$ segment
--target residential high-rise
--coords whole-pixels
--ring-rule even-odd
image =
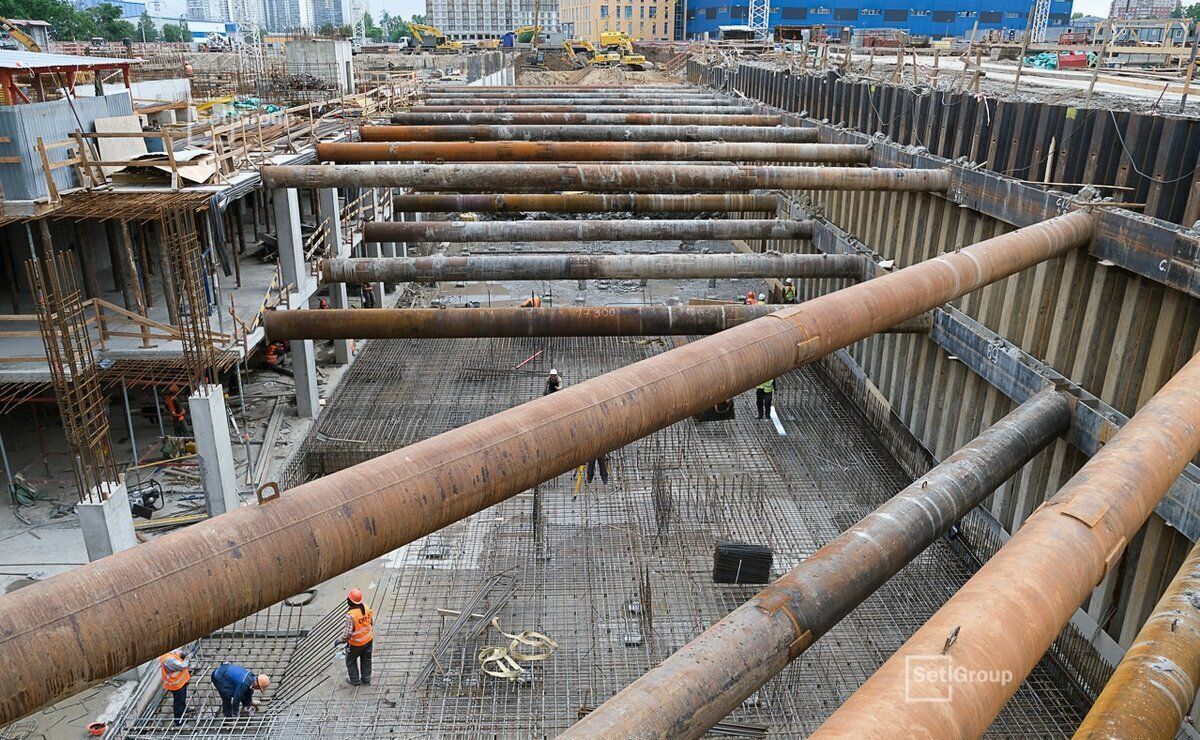
[[[675,38],[677,0],[561,0],[561,16],[564,32],[573,37],[598,42],[601,33],[605,31],[622,31],[636,40],[666,41]]]
[[[222,23],[232,21],[232,15],[229,0],[187,0],[186,9],[188,20],[216,22]]]
[[[534,24],[534,4],[538,6],[538,24],[542,26],[542,33],[558,33],[560,24],[559,13],[559,0],[507,0],[500,2],[493,0],[426,0],[426,22],[438,28],[450,38],[460,40],[477,40],[498,38],[520,26]]]
[[[1172,13],[1179,4],[1179,0],[1111,0],[1109,18],[1124,20],[1143,19],[1165,19],[1170,18]]]
[[[316,8],[316,0],[264,0],[263,26],[269,31],[281,33],[302,31],[306,30],[311,31],[315,29]]]

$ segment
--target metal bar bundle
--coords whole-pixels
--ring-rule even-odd
[[[495,109],[472,111],[445,111],[437,112],[416,108],[392,115],[392,124],[409,125],[483,124],[534,125],[681,126],[727,126],[772,127],[783,125],[782,115],[770,114],[719,115],[702,113],[598,112],[584,112],[573,109],[552,113],[527,111],[499,112]]]
[[[247,506],[0,596],[0,724],[6,724],[59,699],[351,569],[708,408],[754,386],[973,291],[1090,242],[1096,221],[1089,212],[1075,212],[1016,230],[695,341],[294,488],[262,504]],[[1192,379],[1192,394],[1200,393],[1200,380]],[[1108,479],[1137,480],[1121,473]]]
[[[621,141],[585,142],[537,141],[471,142],[464,141],[436,142],[339,142],[317,143],[317,160],[340,163],[396,161],[419,162],[495,162],[504,161],[527,162],[545,161],[564,162],[609,161],[713,161],[867,163],[871,157],[870,145],[802,143],[753,143]]]
[[[769,547],[736,542],[718,542],[714,550],[714,561],[712,577],[714,583],[746,584],[765,583],[769,582],[773,559],[773,554]]]
[[[383,283],[492,280],[675,279],[798,277],[841,277],[856,278],[862,275],[865,258],[855,255],[821,255],[773,252],[742,254],[643,254],[611,255],[577,254],[435,256],[412,258],[344,258],[323,260],[319,267],[322,281],[332,283]]]
[[[814,226],[811,221],[785,221],[773,219],[655,220],[635,220],[461,221],[412,221],[368,222],[363,227],[363,240],[367,242],[515,242],[682,240],[772,239],[809,239]]]
[[[723,142],[811,143],[817,142],[818,134],[816,127],[782,126],[669,126],[653,125],[639,126],[617,125],[478,125],[413,125],[361,126],[360,140],[366,142],[415,141],[558,141]]]
[[[784,305],[731,305],[694,306],[632,306],[515,308],[377,309],[373,310],[339,309],[272,311],[264,313],[264,325],[267,335],[273,339],[334,339],[522,337],[707,335],[716,333],[783,309]],[[888,333],[927,333],[932,326],[931,316],[926,314],[892,327]]]
[[[768,193],[706,194],[639,194],[549,193],[527,194],[441,194],[416,193],[392,195],[393,210],[400,213],[469,212],[508,213],[519,212],[596,213],[624,212],[645,213],[688,212],[758,212],[775,213],[778,206],[776,196]]]
[[[1043,449],[1071,427],[1071,405],[1065,395],[1048,391],[1026,402],[839,536],[609,700],[562,736],[566,738],[700,737],[803,652]]]
[[[585,190],[591,192],[617,192],[684,193],[745,191],[767,189],[812,190],[841,190],[946,191],[950,185],[950,171],[942,169],[723,165],[553,164],[506,164],[388,165],[270,165],[261,167],[263,182],[269,187],[399,187],[428,191],[493,192],[545,192],[549,190]]]

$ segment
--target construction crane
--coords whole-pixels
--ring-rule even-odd
[[[407,26],[419,48],[433,51],[437,53],[452,53],[462,51],[463,47],[461,41],[449,40],[441,30],[433,26],[408,22]]]
[[[1046,39],[1047,30],[1049,22],[1050,4],[1050,0],[1036,0],[1031,15],[1032,17],[1030,41],[1033,43],[1044,43]]]
[[[634,53],[632,38],[623,32],[601,32],[600,37],[601,47],[607,52],[614,53],[619,56],[620,64],[631,70],[644,70],[647,62],[645,55]]]
[[[35,39],[12,22],[5,18],[0,17],[0,30],[6,33],[18,43],[25,47],[28,51],[35,52],[39,52],[43,51]]]

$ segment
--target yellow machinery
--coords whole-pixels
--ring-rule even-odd
[[[564,41],[563,45],[567,58],[580,68],[586,65],[599,66],[607,66],[619,64],[622,56],[616,51],[599,51],[591,42],[581,39],[569,39]]]
[[[605,51],[617,54],[622,65],[631,70],[644,70],[647,61],[644,55],[634,53],[632,38],[623,32],[601,32],[600,37],[601,46]]]
[[[417,24],[409,22],[407,26],[419,48],[437,53],[453,53],[462,51],[463,47],[462,42],[450,40],[437,27],[421,24]]]
[[[513,31],[515,43],[528,43],[535,44],[542,29],[539,25],[525,25],[515,28]]]
[[[0,17],[0,32],[5,32],[18,43],[31,52],[42,52],[41,48],[34,38],[22,30],[6,18]]]

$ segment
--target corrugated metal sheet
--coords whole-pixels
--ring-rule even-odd
[[[35,148],[39,136],[47,144],[64,140],[81,127],[84,132],[94,132],[94,119],[132,114],[132,103],[127,93],[97,97],[73,99],[74,114],[67,100],[60,100],[11,106],[0,106],[0,137],[7,137],[8,142],[0,142],[0,157],[20,157],[19,164],[0,163],[0,192],[5,200],[35,200],[47,197],[48,191],[39,154]],[[63,167],[54,172],[55,186],[61,190],[78,187],[80,183],[72,167]],[[63,148],[49,152],[51,161],[61,161],[66,158],[67,150]]]
[[[128,59],[33,52],[25,50],[0,50],[0,68],[29,70],[42,68],[69,67],[85,68],[90,67],[109,67],[128,64],[138,64],[142,60],[136,59]]]

